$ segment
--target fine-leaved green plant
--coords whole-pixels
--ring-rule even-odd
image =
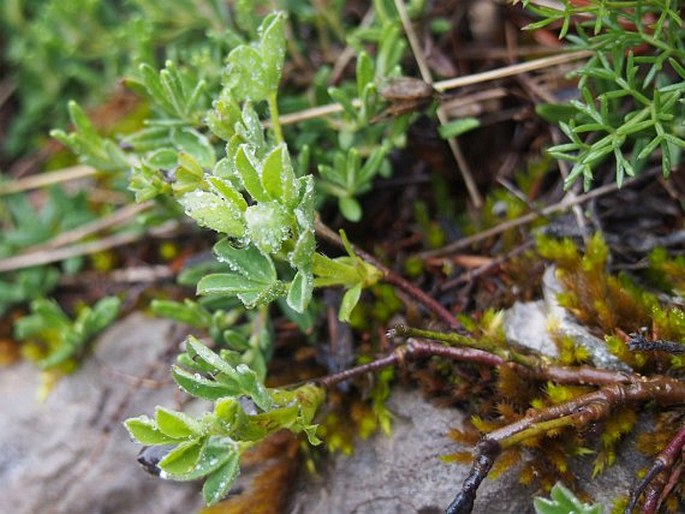
[[[524,5],[543,19],[529,25],[528,29],[537,29],[556,22],[562,22],[560,37],[568,40],[577,48],[591,51],[591,57],[576,73],[579,78],[580,99],[570,101],[571,117],[559,120],[560,128],[571,141],[550,148],[551,155],[573,163],[566,181],[567,188],[582,175],[585,190],[591,186],[594,172],[599,164],[612,157],[615,163],[616,181],[620,186],[626,176],[634,176],[656,155],[661,163],[663,174],[666,178],[681,160],[682,151],[685,146],[685,31],[677,0],[628,1],[615,4],[593,0],[580,6],[569,0],[563,0],[558,6],[544,5],[526,1]],[[540,112],[544,115],[551,110],[543,106]]]
[[[302,313],[311,301],[313,287],[341,286],[347,289],[340,307],[339,318],[347,320],[360,297],[362,289],[380,280],[381,272],[355,255],[343,232],[342,237],[348,255],[333,259],[315,251],[315,213],[313,176],[296,174],[278,120],[277,98],[285,54],[284,14],[278,13],[268,16],[258,29],[258,43],[239,45],[229,53],[223,89],[206,116],[207,127],[191,128],[196,117],[179,118],[186,110],[167,100],[164,114],[180,120],[176,123],[158,124],[160,135],[147,156],[135,135],[127,141],[143,155],[133,166],[130,183],[139,200],[174,197],[196,224],[217,231],[221,237],[214,247],[214,254],[224,268],[199,277],[196,292],[207,298],[238,298],[247,310],[257,308],[259,324],[267,318],[264,307],[282,296],[291,310]],[[126,421],[132,437],[144,444],[171,444],[176,446],[158,465],[168,477],[183,480],[205,477],[204,494],[206,502],[213,503],[225,496],[238,473],[239,454],[269,434],[282,428],[305,433],[312,444],[318,442],[312,420],[324,396],[322,388],[308,384],[293,390],[269,390],[264,387],[265,371],[264,349],[271,349],[252,326],[242,333],[230,328],[237,318],[218,309],[213,315],[208,308],[190,301],[182,305],[156,301],[153,310],[208,331],[225,348],[217,355],[192,336],[185,341],[186,351],[173,371],[174,380],[189,394],[216,402],[213,411],[194,421],[185,415],[158,408],[155,420],[142,417]],[[179,106],[192,104],[199,95],[184,92],[184,80],[179,76],[174,87],[162,85],[180,71],[167,64],[165,76],[149,74],[143,81],[152,96],[178,99]],[[272,131],[266,136],[257,110],[265,102],[270,112]],[[218,158],[210,139],[226,140],[225,155]],[[167,147],[158,144],[166,138]]]
[[[37,210],[26,196],[19,194],[10,195],[4,198],[0,207],[0,216],[3,222],[0,232],[0,258],[9,257],[32,246],[47,242],[57,233],[72,229],[94,219],[95,215],[88,207],[86,195],[82,193],[69,195],[57,187],[51,189],[44,205]],[[61,266],[38,266],[0,274],[0,317],[4,314],[10,307],[39,298],[50,293],[57,284],[62,271],[73,274],[81,267],[81,258],[75,258],[64,261]]]

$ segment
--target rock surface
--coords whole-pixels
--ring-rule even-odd
[[[136,514],[151,513],[185,514],[196,512],[201,504],[198,485],[169,483],[146,474],[135,461],[139,447],[131,442],[121,422],[126,417],[152,412],[156,404],[173,407],[175,387],[168,379],[172,323],[135,314],[118,323],[103,334],[95,346],[94,353],[76,373],[61,380],[43,404],[34,400],[39,378],[35,366],[25,363],[0,371],[0,395],[2,406],[0,418],[0,512],[18,514]],[[147,387],[135,377],[145,377],[167,381],[163,387]]]
[[[135,460],[139,448],[130,442],[121,422],[125,417],[154,412],[155,404],[175,408],[176,387],[169,381],[169,366],[177,350],[171,323],[137,314],[120,321],[98,339],[93,354],[78,372],[62,380],[42,405],[34,401],[39,376],[34,366],[25,363],[0,371],[0,398],[3,406],[0,416],[0,513],[25,514],[192,514],[201,510],[200,484],[167,482],[144,473]],[[468,472],[469,466],[444,464],[439,456],[465,450],[447,436],[450,428],[459,428],[465,416],[457,410],[437,408],[422,398],[418,392],[396,388],[388,406],[395,415],[391,439],[380,434],[357,444],[354,456],[330,456],[315,477],[303,472],[291,502],[291,514],[429,514],[443,512]],[[474,513],[531,513],[534,490],[519,486],[515,469],[496,480],[486,479],[479,490]],[[627,490],[644,458],[631,451],[629,442],[622,463],[590,483],[590,458],[578,469],[579,482],[588,484],[586,491],[602,503]]]
[[[349,457],[338,455],[331,458],[318,477],[308,476],[303,479],[294,498],[291,514],[442,514],[458,491],[469,470],[469,466],[446,464],[440,460],[440,456],[470,449],[456,443],[446,435],[451,428],[460,428],[465,416],[457,410],[434,407],[415,391],[396,390],[388,405],[395,414],[392,439],[380,434],[356,444],[354,456]],[[597,503],[609,506],[618,495],[626,494],[639,468],[648,465],[645,457],[632,449],[632,440],[624,442],[617,464],[591,482],[592,457],[576,462],[578,482],[585,485],[585,491]],[[535,488],[520,486],[516,467],[494,480],[486,479],[479,489],[472,514],[534,514],[532,500],[537,493]]]

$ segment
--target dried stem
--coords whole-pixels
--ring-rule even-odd
[[[492,70],[437,82],[432,84],[436,91],[441,92],[456,88],[512,76],[522,73],[546,68],[586,58],[592,54],[588,50],[550,56]],[[344,111],[342,104],[332,103],[279,116],[281,125],[288,125],[311,119],[315,119]],[[357,98],[352,102],[357,108],[361,105]],[[268,120],[265,124],[269,126]]]
[[[503,359],[491,353],[477,349],[453,347],[431,342],[414,339],[410,339],[406,344],[399,346],[389,355],[365,364],[317,379],[318,383],[325,387],[331,387],[339,383],[359,376],[369,372],[377,371],[383,368],[400,364],[406,361],[413,361],[429,357],[438,356],[457,361],[476,363],[491,366],[498,366],[506,363]],[[395,336],[394,331],[390,330],[389,337]]]
[[[86,237],[121,224],[127,221],[153,206],[155,202],[150,201],[140,204],[129,204],[108,215],[89,223],[84,224],[71,230],[64,232],[47,242],[27,248],[22,253],[22,255],[27,255],[35,252],[54,249],[80,240]]]
[[[685,446],[685,425],[683,425],[663,450],[659,453],[651,467],[644,477],[631,492],[630,501],[625,510],[625,514],[632,514],[635,510],[642,494],[646,491],[644,504],[642,510],[642,514],[653,514],[657,512],[661,502],[669,491],[665,490],[674,482],[673,477],[679,478],[683,466],[674,467],[679,458],[682,458],[683,450]],[[662,480],[656,480],[658,476]]]
[[[3,184],[0,184],[0,196],[16,193],[48,186],[68,181],[85,178],[93,176],[97,173],[96,169],[90,166],[82,165],[75,166],[48,172]]]
[[[471,512],[477,489],[473,484],[480,484],[491,468],[482,465],[483,459],[492,462],[501,450],[517,444],[528,438],[542,435],[551,429],[566,427],[582,427],[607,416],[615,409],[629,403],[652,401],[664,404],[682,403],[685,398],[685,383],[667,376],[655,376],[632,381],[626,384],[618,383],[607,385],[596,391],[578,397],[563,403],[534,411],[520,420],[486,434],[476,448],[476,456],[470,472],[461,489],[447,511],[448,514],[466,514]],[[681,450],[685,440],[685,436],[673,443],[674,454],[678,443]],[[664,462],[668,462],[670,455],[664,458]],[[493,447],[499,451],[493,452]]]
[[[563,211],[575,205],[584,203],[592,199],[612,193],[618,190],[618,186],[614,182],[597,188],[585,194],[576,196],[572,198],[567,196],[561,201],[557,203],[500,224],[471,236],[460,239],[441,248],[434,250],[427,251],[417,254],[422,258],[439,257],[448,255],[516,227],[530,223],[541,216],[548,216],[554,213]],[[626,188],[647,176],[654,176],[661,168],[652,168],[644,173],[641,177],[624,182],[623,188]]]
[[[138,230],[131,232],[120,233],[105,237],[95,241],[75,244],[55,249],[37,251],[29,254],[10,257],[0,260],[0,273],[11,271],[58,262],[74,257],[92,254],[133,243],[140,240],[145,237],[149,237],[151,233]],[[160,233],[173,230],[178,225],[174,222],[165,228],[161,227],[155,233]]]

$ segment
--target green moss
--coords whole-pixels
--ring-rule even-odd
[[[664,291],[672,291],[680,295],[685,295],[685,256],[670,257],[665,248],[656,248],[649,254],[650,276]]]
[[[582,254],[571,239],[556,240],[542,236],[537,237],[537,247],[540,255],[554,262],[557,267],[557,275],[566,290],[558,296],[559,303],[567,309],[583,324],[604,334],[607,346],[610,351],[635,369],[650,369],[669,365],[663,355],[630,352],[626,346],[626,335],[635,332],[640,332],[645,326],[651,339],[665,339],[678,342],[685,341],[685,314],[680,307],[664,307],[655,292],[647,289],[645,285],[638,285],[633,278],[625,274],[612,275],[608,270],[607,262],[609,255],[608,247],[599,234],[595,234]],[[667,258],[662,251],[652,253],[651,261],[653,269],[665,269],[667,264],[673,266],[674,259]],[[571,347],[561,343],[562,362],[572,362]],[[671,360],[678,368],[681,359],[676,358]]]

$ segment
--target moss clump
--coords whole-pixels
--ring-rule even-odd
[[[629,351],[626,344],[629,334],[643,332],[648,339],[666,339],[677,342],[685,341],[685,314],[680,307],[662,305],[656,292],[636,283],[635,279],[625,274],[614,275],[609,272],[609,250],[600,233],[595,233],[582,253],[571,239],[557,240],[541,236],[537,240],[537,247],[541,256],[555,263],[558,277],[566,291],[559,296],[560,304],[566,308],[582,323],[604,338],[609,350],[632,367],[645,372],[668,369],[673,366],[682,367],[682,358],[666,356],[661,352],[654,352],[649,354]],[[676,293],[680,283],[675,277],[683,265],[683,275],[677,277],[685,284],[685,260],[668,258],[662,249],[652,253],[650,260],[651,266],[647,276],[658,280],[650,282],[656,287],[671,284]]]

